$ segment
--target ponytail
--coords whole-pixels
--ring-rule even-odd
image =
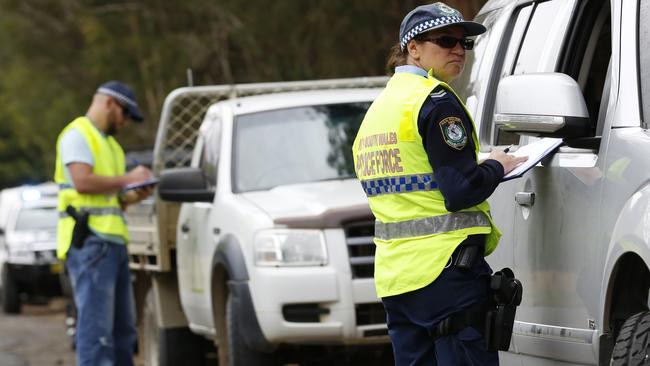
[[[389,56],[387,62],[386,66],[386,70],[389,75],[393,75],[395,67],[406,65],[408,52],[406,50],[402,51],[399,43],[398,43],[391,47]]]

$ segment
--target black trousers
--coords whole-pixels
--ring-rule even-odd
[[[446,366],[457,365],[499,365],[498,351],[488,351],[481,333],[472,327],[467,327],[457,334],[439,338],[434,342],[430,335],[434,326],[451,314],[466,309],[476,303],[484,301],[490,294],[488,278],[493,272],[481,254],[470,269],[460,269],[452,265],[445,269],[434,282],[423,288],[403,294],[382,298],[387,315],[387,322],[395,359],[396,366],[436,365]],[[453,260],[457,256],[458,250],[452,256]]]

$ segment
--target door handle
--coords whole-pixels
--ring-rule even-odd
[[[530,206],[534,205],[535,199],[535,193],[533,192],[517,192],[515,195],[515,202],[520,205],[523,206]]]
[[[188,233],[190,230],[189,224],[185,223],[181,225],[181,231],[184,233]]]

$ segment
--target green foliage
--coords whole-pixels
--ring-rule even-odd
[[[0,187],[51,179],[54,165],[54,146],[59,131],[70,121],[85,112],[95,88],[103,82],[113,79],[125,81],[134,87],[146,119],[145,124],[128,127],[118,138],[126,148],[153,145],[159,114],[166,95],[175,88],[186,85],[186,69],[192,68],[195,85],[364,76],[384,74],[387,50],[396,42],[400,20],[410,9],[428,1],[414,0],[283,0],[279,1],[205,0],[144,0],[122,1],[87,0],[0,0],[0,168]],[[485,0],[447,2],[475,11]]]

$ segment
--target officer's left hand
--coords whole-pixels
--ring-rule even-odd
[[[504,174],[507,174],[520,164],[528,160],[528,156],[517,157],[513,155],[508,154],[500,150],[493,150],[487,159],[492,159],[498,161],[502,165],[504,170]]]

